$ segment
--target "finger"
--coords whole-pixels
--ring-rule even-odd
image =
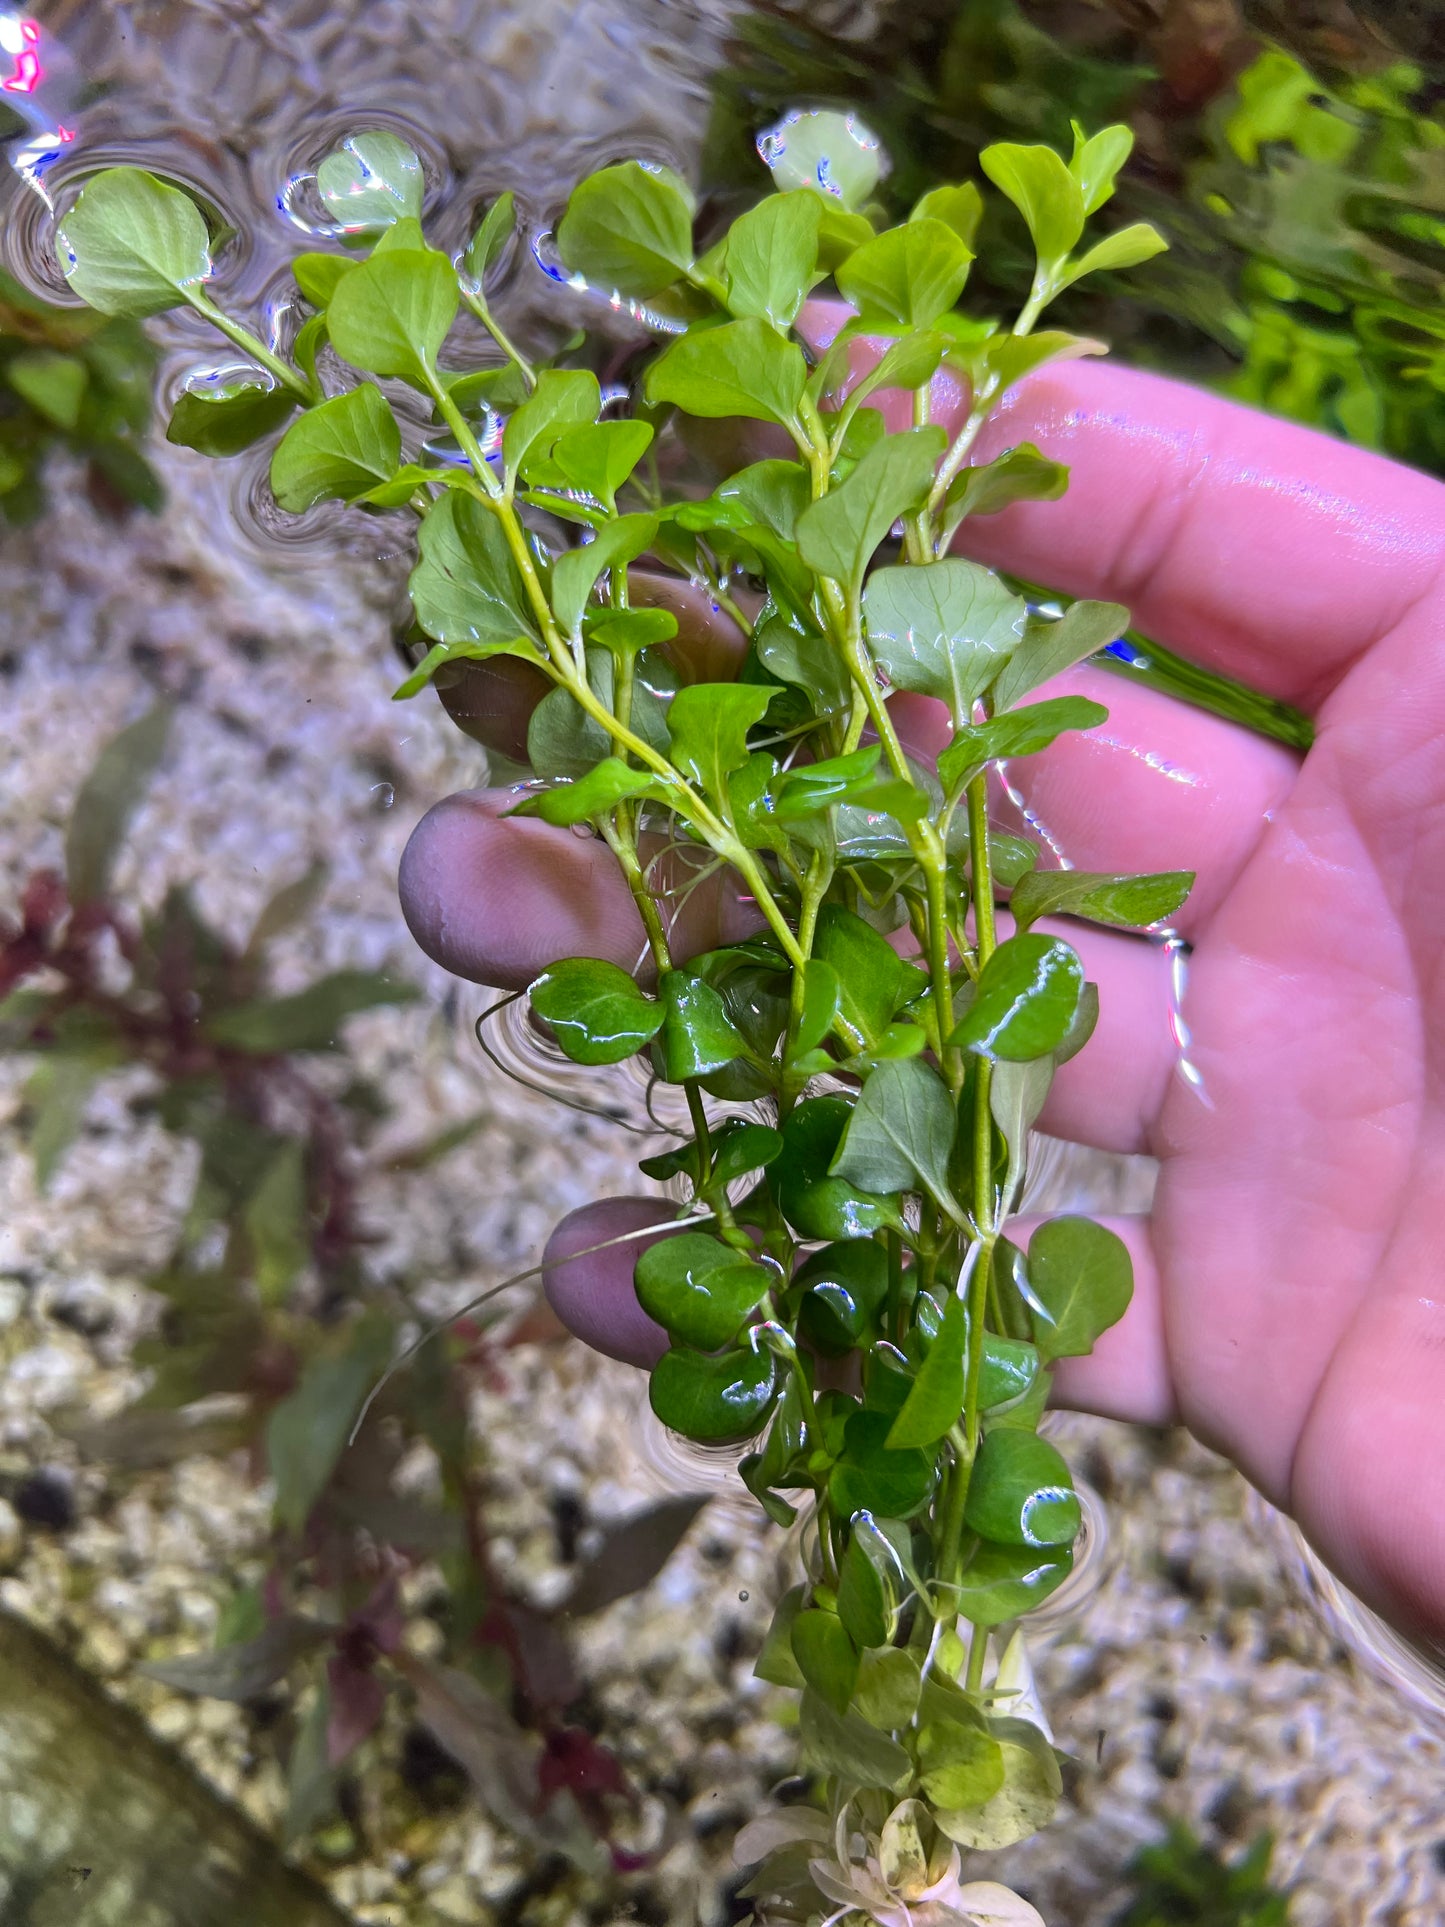
[[[626,1236],[650,1225],[662,1225],[676,1218],[676,1208],[660,1198],[616,1197],[586,1205],[562,1218],[550,1236],[542,1260],[543,1287],[550,1305],[568,1329],[594,1349],[626,1363],[650,1368],[668,1348],[667,1333],[642,1310],[634,1290],[633,1273],[639,1255],[659,1239]]]
[[[1139,1218],[1102,1218],[1097,1220],[1118,1235],[1128,1247],[1134,1270],[1134,1289],[1125,1316],[1098,1339],[1087,1357],[1060,1359],[1055,1367],[1052,1402],[1067,1408],[1134,1423],[1162,1426],[1178,1422],[1178,1413],[1168,1358],[1159,1277],[1148,1220]],[[1022,1218],[1009,1222],[1006,1234],[1017,1244],[1025,1245],[1043,1220]]]
[[[1006,763],[992,784],[992,819],[998,827],[1030,836],[1045,847],[1044,862],[1116,874],[1189,869],[1197,875],[1190,899],[1171,924],[1191,939],[1204,929],[1258,844],[1266,825],[1295,784],[1299,762],[1292,752],[1245,729],[1094,668],[1079,667],[1039,688],[1037,698],[1084,695],[1109,709],[1109,719],[1094,730],[1067,732],[1043,753]],[[910,696],[893,699],[900,734],[910,751],[931,763],[948,741],[952,729],[944,706],[927,698]]]
[[[433,807],[415,829],[403,854],[398,881],[404,918],[420,947],[452,973],[502,989],[521,990],[559,957],[599,957],[646,978],[651,963],[642,922],[615,858],[606,843],[528,818],[501,816],[517,799],[507,791],[460,792]],[[730,872],[716,871],[694,886],[692,871],[681,857],[653,865],[653,881],[673,901],[669,935],[679,959],[754,934],[762,918]]]
[[[1008,395],[979,439],[976,462],[1027,440],[1071,468],[1069,491],[1059,503],[1020,503],[998,515],[965,522],[960,545],[984,561],[1070,594],[1121,600],[1143,631],[1187,656],[1313,711],[1353,663],[1421,601],[1445,567],[1445,488],[1422,473],[1182,384],[1103,362],[1075,361],[1044,369]]]

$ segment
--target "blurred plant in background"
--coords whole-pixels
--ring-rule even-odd
[[[154,511],[163,499],[159,481],[141,452],[150,418],[156,354],[138,321],[46,306],[0,270],[0,527],[31,522],[45,507],[44,466],[51,452],[61,448],[85,464],[90,494],[101,505],[112,509],[130,504]]]
[[[1064,325],[1110,339],[1121,358],[1207,382],[1252,403],[1445,474],[1445,119],[1437,76],[1390,45],[1391,19],[1319,28],[1311,11],[1277,7],[1241,9],[1181,0],[1082,6],[1071,0],[1023,6],[1015,0],[931,0],[889,11],[885,30],[865,44],[828,37],[792,14],[761,7],[740,20],[730,62],[721,70],[704,158],[705,179],[729,198],[753,173],[753,129],[798,103],[854,107],[893,159],[881,191],[897,212],[938,181],[965,176],[983,146],[1000,137],[1067,143],[1070,121],[1128,120],[1138,143],[1117,187],[1121,216],[1149,221],[1168,237],[1171,252],[1126,277],[1101,275],[1059,302]],[[974,281],[1002,300],[1027,292],[1032,263],[1004,223],[981,230]]]
[[[381,1729],[389,1692],[407,1694],[415,1718],[469,1774],[488,1810],[521,1839],[596,1871],[638,1860],[615,1842],[635,1821],[639,1800],[613,1755],[566,1715],[583,1688],[561,1625],[513,1597],[488,1545],[483,1467],[468,1420],[469,1392],[512,1342],[536,1335],[525,1320],[502,1333],[464,1315],[430,1337],[410,1295],[415,1281],[374,1277],[359,1199],[385,1170],[419,1169],[454,1149],[486,1121],[486,1113],[383,1160],[372,1144],[388,1100],[344,1058],[344,1024],[359,1011],[413,1001],[416,988],[380,973],[337,970],[286,996],[267,992],[269,948],[313,908],[325,878],[315,870],[277,891],[240,947],[206,924],[185,887],[172,886],[158,909],[140,916],[113,892],[111,876],[131,818],[164,752],[171,716],[158,706],[108,744],[81,789],[66,832],[65,871],[35,870],[8,925],[0,919],[0,1049],[35,1058],[23,1101],[38,1184],[47,1186],[81,1129],[86,1101],[100,1080],[140,1066],[151,1075],[132,1108],[197,1147],[195,1189],[169,1258],[146,1282],[164,1306],[155,1330],[131,1354],[151,1382],[141,1397],[113,1418],[74,1413],[56,1427],[119,1478],[201,1453],[247,1452],[254,1475],[274,1482],[273,1530],[261,1579],[236,1591],[222,1610],[214,1651],[158,1661],[145,1670],[178,1691],[254,1705],[288,1686],[279,1740],[288,1756],[288,1838],[305,1835],[335,1815],[358,1751]],[[702,1499],[684,1494],[622,1521],[577,1568],[565,1612],[594,1612],[651,1582],[697,1514]],[[445,1587],[440,1653],[410,1637],[421,1591],[404,1583],[429,1565]]]
[[[1131,1900],[1115,1920],[1114,1927],[1288,1927],[1290,1896],[1272,1885],[1269,1872],[1273,1844],[1268,1834],[1259,1836],[1238,1858],[1228,1863],[1194,1836],[1188,1827],[1174,1819],[1162,1840],[1141,1849],[1129,1866],[1134,1889]]]

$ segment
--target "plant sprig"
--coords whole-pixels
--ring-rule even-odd
[[[933,190],[901,225],[876,231],[854,129],[823,115],[792,117],[772,150],[777,191],[699,249],[691,193],[667,170],[624,161],[578,186],[555,234],[563,264],[603,296],[666,307],[680,330],[642,371],[630,415],[613,411],[587,367],[524,362],[493,315],[485,284],[513,229],[509,197],[490,209],[459,266],[426,243],[414,157],[374,145],[362,156],[350,253],[302,256],[296,279],[313,312],[291,367],[209,303],[205,225],[185,197],[131,168],[89,185],[61,231],[73,286],[106,312],[142,313],[187,300],[255,355],[256,381],[189,403],[173,437],[218,450],[258,438],[299,409],[271,458],[277,501],[297,511],[329,498],[418,518],[411,602],[429,647],[398,696],[497,656],[519,659],[551,684],[532,716],[520,813],[595,828],[619,860],[646,934],[648,969],[635,975],[602,958],[560,958],[531,985],[532,1009],[580,1065],[649,1054],[654,1075],[685,1090],[694,1134],[645,1171],[683,1179],[712,1225],[658,1242],[637,1263],[638,1299],[671,1340],[650,1381],[658,1419],[700,1442],[752,1442],[739,1473],[772,1519],[810,1518],[806,1573],[780,1605],[757,1671],[801,1693],[800,1748],[827,1807],[751,1836],[760,1919],[881,1918],[927,1889],[949,1894],[958,1918],[1029,1922],[1034,1910],[990,1883],[959,1886],[961,1851],[1008,1846],[1050,1818],[1062,1779],[1021,1636],[1006,1632],[1068,1577],[1081,1514],[1066,1462],[1038,1432],[1056,1359],[1086,1353],[1129,1303],[1131,1263],[1117,1236],[1082,1216],[1051,1220],[1024,1254],[1007,1235],[1028,1173],[1029,1137],[1057,1066],[1089,1042],[1098,998],[1072,945],[1036,927],[1049,914],[1144,928],[1172,917],[1193,880],[1041,870],[1036,846],[989,827],[988,772],[1107,715],[1082,699],[1028,700],[1055,675],[1126,632],[1127,611],[1094,601],[1048,616],[989,570],[950,553],[963,519],[1062,493],[1068,472],[1027,445],[974,464],[978,435],[1004,392],[1031,370],[1102,344],[1036,326],[1053,297],[1087,272],[1143,260],[1164,244],[1143,226],[1083,242],[1130,149],[1125,128],[1076,137],[1072,156],[1005,143],[985,151],[982,170],[1023,216],[1038,260],[1030,298],[1010,328],[959,313],[983,199],[973,183]],[[758,935],[695,957],[673,953],[671,900],[648,853],[660,841],[730,875],[758,909]],[[690,681],[672,614],[638,603],[642,560],[709,584],[740,617],[747,650],[736,680]],[[777,446],[699,498],[669,498],[649,458],[676,416],[761,423]],[[887,703],[895,690],[942,702],[953,730],[935,773],[908,756]],[[400,382],[427,400],[461,459],[413,458],[382,382]],[[451,366],[448,343],[463,301],[489,330],[502,362],[482,371]],[[855,313],[825,352],[801,324],[808,298],[831,282]],[[945,365],[964,378],[973,401],[953,434],[931,421],[929,381]],[[314,374],[323,341],[359,379],[325,399]],[[871,375],[849,370],[850,343],[861,333],[890,342]],[[879,400],[910,392],[912,424],[889,433]]]

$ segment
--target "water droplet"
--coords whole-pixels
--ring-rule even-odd
[[[383,781],[371,786],[371,795],[377,799],[375,806],[378,810],[385,810],[391,808],[395,801],[395,787],[391,782]]]
[[[739,1601],[744,1603],[748,1602],[750,1595],[747,1589],[742,1589],[738,1595]]]

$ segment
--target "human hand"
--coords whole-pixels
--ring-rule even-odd
[[[1184,387],[1107,365],[1071,363],[1036,376],[1002,404],[981,441],[980,459],[1027,439],[1073,469],[1068,497],[969,524],[971,554],[1072,595],[1117,598],[1163,644],[1309,710],[1318,736],[1306,759],[1101,672],[1080,668],[1038,694],[1087,693],[1108,706],[1111,721],[1011,770],[1011,782],[1074,865],[1095,870],[1199,872],[1178,928],[1194,944],[1184,1011],[1203,1096],[1178,1074],[1165,955],[1141,940],[1072,926],[1067,932],[1101,991],[1101,1025],[1090,1045],[1059,1072],[1041,1127],[1081,1143],[1155,1153],[1163,1167],[1151,1220],[1114,1224],[1133,1249],[1137,1290],[1129,1313],[1087,1359],[1064,1362],[1056,1390],[1069,1405],[1148,1423],[1180,1418],[1293,1515],[1344,1582],[1410,1633],[1445,1640],[1445,1034],[1445,490],[1428,478]],[[606,848],[528,819],[498,820],[505,799],[485,791],[448,799],[422,821],[401,866],[402,907],[422,947],[461,976],[519,988],[559,956],[595,955],[633,968],[643,945],[637,913]],[[615,1355],[647,1360],[662,1344],[631,1292],[632,1245],[563,1264],[564,1257],[667,1213],[655,1200],[612,1200],[563,1221],[549,1249],[548,1293],[571,1327]],[[751,926],[748,905],[711,891],[691,898],[674,944],[678,955],[734,939]],[[939,706],[906,696],[895,712],[910,749],[938,749],[949,734]]]

